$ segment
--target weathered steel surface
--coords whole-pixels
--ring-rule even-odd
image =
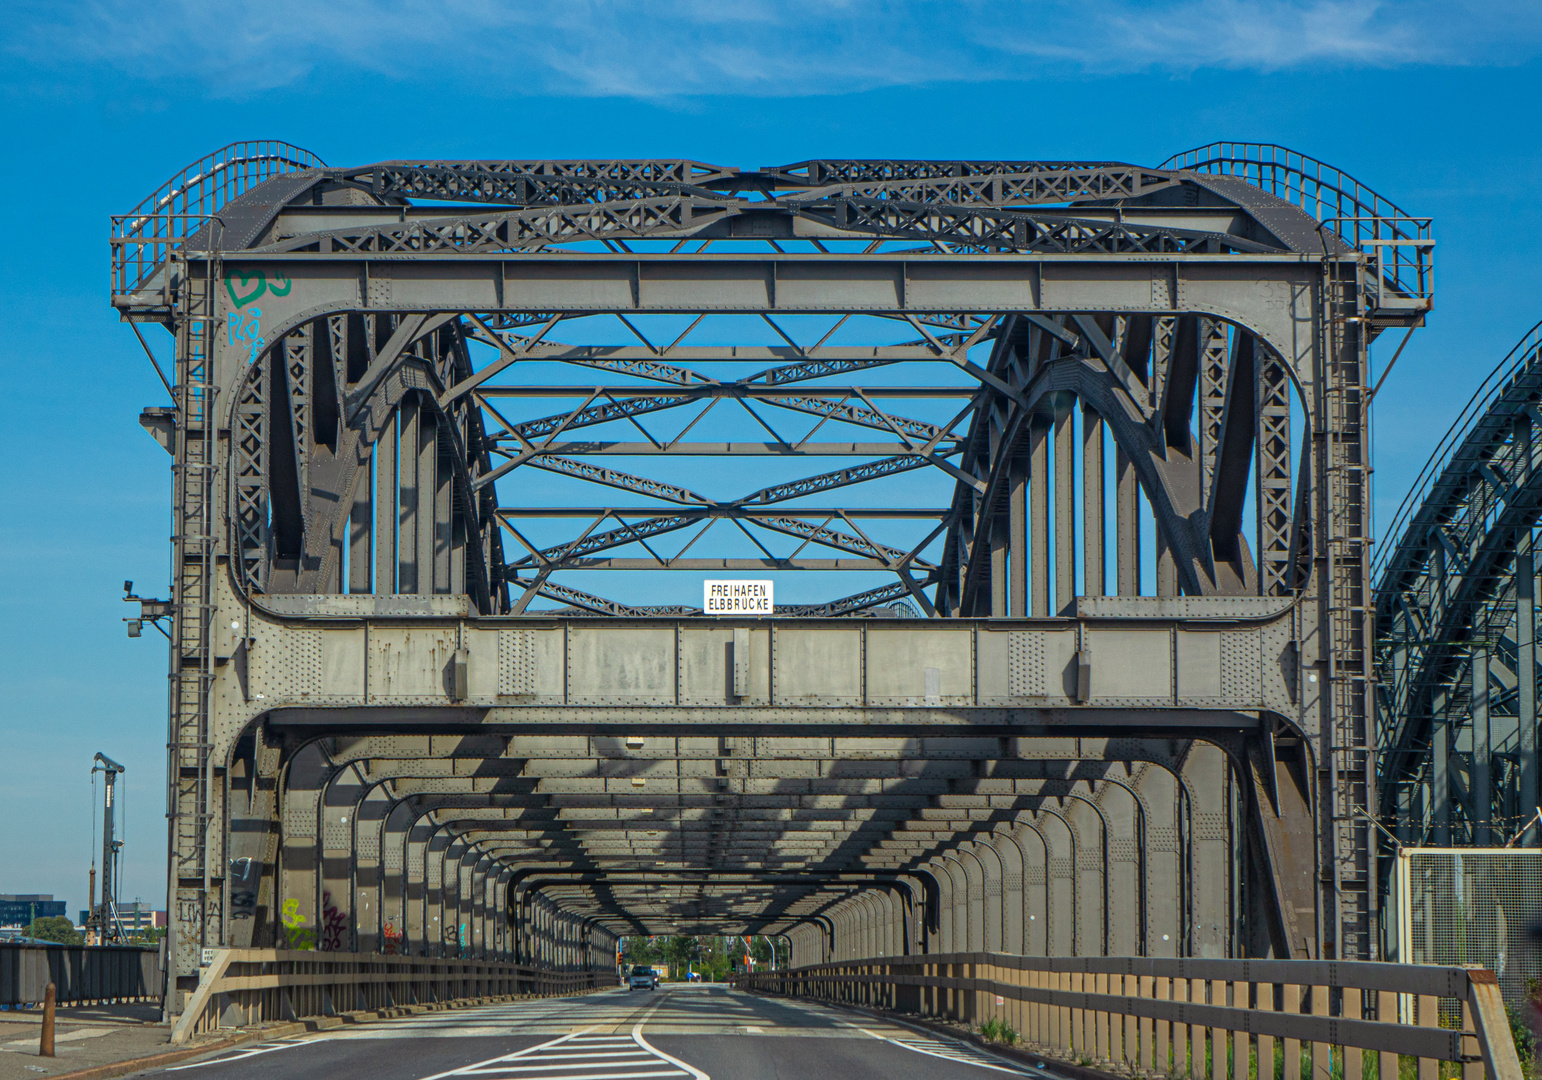
[[[174,456],[171,745],[173,1014],[194,986],[201,947],[288,947],[508,958],[545,967],[603,966],[619,933],[823,933],[853,955],[981,948],[1040,955],[1374,956],[1373,850],[1358,810],[1371,802],[1365,407],[1366,344],[1385,325],[1413,326],[1428,308],[1429,229],[1328,167],[1277,148],[1217,145],[1156,170],[1116,163],[824,161],[747,171],[681,161],[393,162],[334,170],[294,147],[227,147],[115,222],[113,303],[128,321],[165,323],[176,333],[175,410],[142,419]],[[707,620],[695,608],[590,593],[597,571],[831,574],[850,584],[761,620]],[[756,473],[734,494],[696,467],[698,457],[755,460]],[[535,498],[546,480],[584,486],[584,498]]]

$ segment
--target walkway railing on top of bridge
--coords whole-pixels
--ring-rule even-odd
[[[1413,518],[1417,514],[1471,432],[1499,399],[1512,385],[1517,377],[1542,358],[1542,322],[1539,322],[1488,375],[1434,450],[1383,534],[1384,539],[1373,561],[1373,579],[1380,588]],[[1423,546],[1420,539],[1415,546]]]
[[[1488,969],[1365,962],[1125,958],[1046,958],[988,953],[958,953],[851,960],[741,976],[736,983],[746,989],[894,1010],[979,1026],[992,1020],[1010,1027],[1032,1046],[1146,1075],[1247,1079],[1254,1059],[1259,1080],[1314,1080],[1398,1079],[1401,1058],[1417,1059],[1417,1077],[1437,1077],[1441,1062],[1461,1062],[1464,1080],[1524,1080],[1496,977]],[[1442,1002],[1448,1014],[1461,1017],[1461,1029],[1441,1027]]]
[[[159,187],[128,213],[112,216],[112,294],[114,298],[139,292],[164,262],[169,253],[199,231],[220,208],[262,182],[285,173],[325,167],[325,162],[309,151],[278,140],[236,141],[186,166]]]
[[[1336,167],[1277,144],[1222,141],[1178,153],[1158,167],[1236,177],[1300,208],[1350,246],[1375,258],[1378,279],[1415,304],[1416,311],[1428,310],[1433,293],[1433,243],[1430,218],[1413,216]]]

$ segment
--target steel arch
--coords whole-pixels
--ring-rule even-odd
[[[1542,325],[1533,326],[1485,380],[1435,450],[1389,527],[1390,542],[1377,566],[1378,704],[1383,718],[1380,760],[1381,815],[1408,842],[1487,844],[1512,840],[1531,825],[1542,802],[1537,767],[1535,534],[1542,512],[1539,428],[1542,424]]]

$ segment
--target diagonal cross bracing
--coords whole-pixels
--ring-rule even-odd
[[[170,715],[173,986],[195,992],[202,947],[300,947],[321,931],[344,951],[515,958],[536,968],[604,969],[621,933],[785,933],[799,960],[922,952],[1374,958],[1378,854],[1362,819],[1377,734],[1370,689],[1395,702],[1436,646],[1408,639],[1404,669],[1377,680],[1368,628],[1368,347],[1386,326],[1410,327],[1429,311],[1427,222],[1382,220],[1391,205],[1319,164],[1242,143],[1156,169],[1122,163],[820,159],[757,170],[683,161],[394,161],[337,169],[278,144],[213,155],[229,190],[202,198],[195,168],[114,227],[114,304],[125,318],[175,331],[177,412],[143,418],[173,453],[175,663]],[[1524,409],[1490,432],[1448,516],[1419,524],[1395,616],[1424,639],[1470,610],[1493,654],[1446,704],[1520,708],[1531,644],[1502,624],[1507,560],[1520,564],[1535,441]],[[775,611],[711,618],[696,607],[704,577],[775,578]],[[1453,795],[1453,808],[1481,805],[1477,779]],[[1370,239],[1408,241],[1391,265]],[[199,218],[149,222],[163,204]]]

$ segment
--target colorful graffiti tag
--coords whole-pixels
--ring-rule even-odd
[[[262,314],[261,309],[253,308],[244,313],[233,311],[227,315],[227,344],[233,347],[239,343],[247,345],[249,352],[249,362],[255,362],[257,354],[265,344],[265,339],[262,335],[260,321]]]
[[[323,892],[323,923],[319,948],[326,951],[342,951],[347,948],[348,918],[334,904],[330,892]]]
[[[239,309],[256,300],[266,292],[276,296],[287,296],[292,288],[292,281],[275,270],[271,282],[266,273],[261,269],[248,272],[232,270],[227,273],[225,281],[227,290],[235,307]]]
[[[281,909],[282,930],[280,935],[282,947],[297,950],[314,950],[316,946],[316,930],[305,926],[308,920],[299,913],[299,900],[295,898],[285,899]]]
[[[227,314],[227,344],[233,347],[239,343],[248,346],[250,362],[255,362],[258,353],[266,343],[261,331],[262,309],[254,307],[246,308],[265,293],[280,297],[288,295],[293,287],[292,281],[274,270],[271,281],[263,270],[243,271],[232,270],[226,273],[225,286],[235,308]]]
[[[347,915],[340,911],[334,903],[330,892],[323,892],[322,923],[320,929],[308,926],[306,917],[299,912],[300,901],[296,898],[285,899],[281,911],[282,930],[280,935],[282,947],[299,950],[342,951],[349,947],[349,921]]]

